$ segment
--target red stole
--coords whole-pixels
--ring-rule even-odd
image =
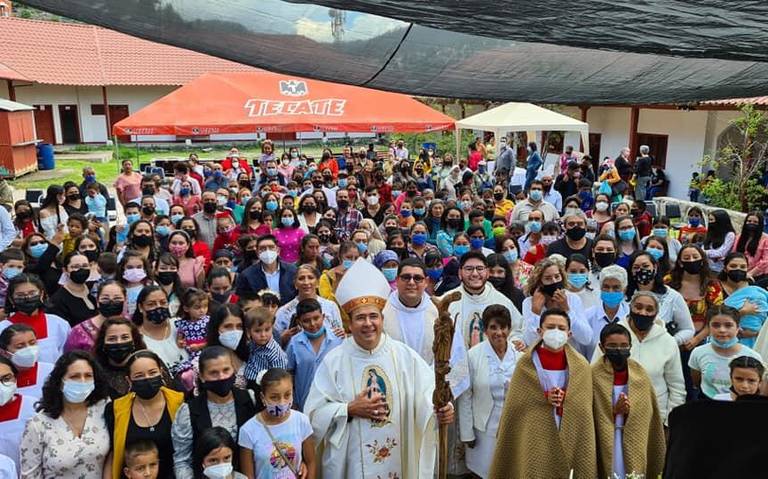
[[[25,324],[31,327],[34,331],[36,339],[39,341],[48,337],[47,324],[46,315],[41,307],[36,314],[30,315],[18,311],[9,317],[9,321],[14,324]]]
[[[37,361],[31,368],[24,370],[20,369],[16,377],[17,383],[17,387],[20,388],[36,385],[37,379],[38,367],[39,363]]]
[[[566,353],[564,348],[557,352],[553,352],[541,345],[537,350],[540,362],[543,369],[553,371],[562,371],[567,370],[567,360]],[[563,392],[563,400],[560,405],[556,410],[557,415],[562,417],[563,413],[563,406],[566,394],[566,388],[562,388]],[[545,391],[545,396],[548,396],[548,391]]]
[[[21,396],[22,395],[16,394],[11,401],[4,405],[0,407],[0,422],[3,422],[15,420],[19,418],[22,403]]]
[[[613,384],[616,386],[622,385],[626,385],[628,382],[628,367],[621,371],[614,371],[614,379]]]

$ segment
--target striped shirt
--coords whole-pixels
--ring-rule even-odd
[[[249,358],[245,366],[244,377],[249,380],[255,380],[257,376],[261,371],[273,368],[281,368],[286,369],[288,363],[286,354],[273,337],[265,346],[259,346],[251,343]]]

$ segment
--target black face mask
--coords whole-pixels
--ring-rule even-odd
[[[251,184],[249,180],[240,180],[239,183],[240,186],[244,188],[250,188]]]
[[[494,193],[494,195],[493,196],[495,201],[499,201],[503,200],[504,196],[504,194],[502,193]]]
[[[685,272],[689,274],[696,275],[700,273],[703,266],[703,260],[699,260],[689,261],[681,261],[682,268]]]
[[[145,187],[143,188],[142,189],[142,196],[153,196],[155,192],[154,189],[154,187]]]
[[[303,212],[311,214],[316,212],[317,211],[317,207],[314,205],[304,205],[302,208]]]
[[[139,247],[147,247],[151,245],[153,240],[151,236],[145,235],[134,235],[132,240],[133,244],[134,244]]]
[[[559,281],[548,285],[541,285],[539,288],[540,291],[547,296],[552,297],[558,289],[563,289],[563,281]]]
[[[637,313],[633,312],[630,312],[630,316],[636,328],[641,331],[647,331],[651,328],[654,323],[655,316],[650,316]]]
[[[143,214],[147,216],[149,216],[155,213],[155,207],[153,206],[143,206],[142,209]]]
[[[347,200],[338,200],[337,203],[339,210],[344,210],[348,208],[349,206],[349,201]]]
[[[229,291],[227,291],[223,293],[213,293],[212,291],[211,295],[213,300],[220,304],[224,304],[227,302],[231,295],[231,291],[227,290]]]
[[[73,283],[83,285],[91,274],[90,270],[86,268],[82,268],[68,273],[69,278]]]
[[[632,274],[633,278],[637,284],[642,285],[647,285],[654,281],[655,275],[655,271],[651,269],[641,269],[636,272]]]
[[[160,284],[164,286],[167,286],[173,283],[175,279],[179,272],[167,271],[157,272],[157,279]]]
[[[504,286],[506,282],[506,278],[498,277],[491,277],[487,280],[498,290],[501,291]]]
[[[73,194],[67,195],[67,200],[71,201],[75,201],[80,199],[80,195],[79,193],[75,193]]]
[[[152,310],[146,311],[146,316],[149,321],[153,323],[158,325],[163,323],[170,318],[170,313],[168,307],[159,307]]]
[[[124,362],[128,356],[134,352],[134,343],[131,341],[128,342],[105,344],[103,348],[105,354],[114,364],[120,364]]]
[[[256,211],[253,210],[249,212],[249,218],[252,220],[260,220],[261,218],[261,211],[255,210]]]
[[[586,229],[579,226],[570,229],[566,230],[565,235],[573,241],[578,241],[585,237]]]
[[[604,268],[611,265],[615,263],[616,257],[615,253],[598,252],[594,253],[595,261],[600,268]]]
[[[312,181],[312,183],[313,187],[318,189],[321,188],[322,188],[323,184],[322,180],[314,180],[316,181]]]
[[[455,230],[458,230],[463,229],[463,220],[459,219],[448,219],[447,222],[447,226]]]
[[[220,397],[224,397],[228,395],[231,391],[234,385],[235,380],[235,376],[233,373],[229,378],[221,379],[220,380],[200,382],[201,389],[212,392]]]
[[[329,243],[331,239],[331,237],[330,233],[321,233],[319,234],[318,235],[319,240],[320,238],[321,243]]]
[[[191,229],[186,229],[182,230],[185,231],[190,238],[194,241],[194,240],[197,236],[196,231],[197,230],[189,228]]]
[[[743,270],[738,269],[734,270],[727,271],[727,278],[733,282],[744,282],[747,278],[747,272]]]
[[[154,398],[158,393],[163,385],[163,380],[162,376],[156,376],[150,378],[133,380],[131,386],[131,391],[135,392],[138,397],[142,399],[147,400]]]
[[[399,248],[391,247],[393,248],[389,248],[389,249],[397,254],[401,261],[407,258],[408,258],[409,254],[406,248]]]
[[[256,260],[257,256],[258,256],[257,251],[253,250],[245,250],[243,253],[243,259],[247,262],[251,262],[255,260]]]
[[[29,315],[43,306],[39,295],[36,295],[31,297],[17,300],[14,299],[13,302],[15,309],[22,313]]]
[[[85,256],[88,260],[89,262],[93,262],[97,260],[99,256],[99,251],[97,250],[88,250],[80,253]]]
[[[610,361],[615,370],[622,370],[626,369],[627,361],[630,356],[630,349],[606,348],[604,354],[606,358]]]
[[[100,314],[106,318],[119,316],[122,314],[124,307],[124,301],[111,301],[109,302],[102,302],[98,303],[98,309]]]
[[[203,209],[205,213],[209,214],[213,214],[216,212],[217,208],[217,204],[213,202],[207,202],[203,203]]]
[[[24,220],[29,219],[32,215],[31,211],[27,210],[21,210],[16,213],[16,217],[19,219]]]

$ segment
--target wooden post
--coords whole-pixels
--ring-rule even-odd
[[[582,105],[578,108],[580,108],[581,116],[581,121],[585,123],[588,123],[587,119],[588,115],[588,111],[590,107],[587,105]],[[580,138],[580,146],[579,151],[583,153],[584,151],[584,146],[585,148],[584,142],[582,138]]]
[[[629,138],[629,142],[628,146],[630,150],[630,154],[628,160],[629,161],[634,164],[634,161],[638,154],[638,130],[639,116],[640,108],[636,106],[631,107],[630,127]]]
[[[13,80],[8,79],[10,80],[7,80],[8,92],[9,100],[12,101],[16,101],[16,99],[15,88],[13,84]]]
[[[106,130],[106,136],[107,142],[112,134],[111,127],[110,114],[106,86],[102,86],[103,105],[105,114]]]

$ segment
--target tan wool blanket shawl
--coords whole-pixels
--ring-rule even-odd
[[[626,474],[635,473],[650,479],[659,477],[663,470],[666,446],[664,432],[655,392],[649,377],[641,365],[629,358],[628,392],[630,411],[626,417],[623,432],[623,455]],[[596,429],[599,479],[612,478],[614,439],[613,392],[614,371],[610,363],[602,358],[592,366],[593,393],[594,397],[593,406]]]
[[[597,473],[594,423],[592,413],[592,383],[590,366],[582,356],[569,346],[565,347],[569,373],[560,431],[556,426],[552,407],[545,397],[532,357],[532,352],[538,345],[533,347],[519,360],[509,385],[497,436],[497,445],[488,477],[498,479],[559,479],[568,478],[572,469],[574,479],[594,479]]]

